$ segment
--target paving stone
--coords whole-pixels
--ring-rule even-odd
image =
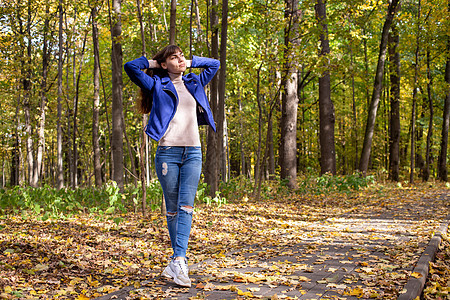
[[[253,245],[226,255],[224,258],[212,259],[190,266],[194,286],[189,289],[182,289],[167,281],[157,281],[152,287],[157,287],[167,294],[166,299],[201,299],[246,299],[245,293],[250,293],[263,299],[270,299],[276,295],[278,299],[360,299],[363,292],[382,295],[384,290],[390,288],[401,290],[406,283],[406,275],[413,270],[428,243],[417,241],[417,232],[416,215],[427,208],[427,203],[416,206],[404,205],[379,212],[353,212],[341,215],[340,217],[317,221],[305,226],[304,232],[283,236],[291,242],[280,245]],[[382,270],[385,276],[404,278],[396,284],[386,283],[386,287],[379,284],[369,286],[377,276],[377,270]],[[115,299],[126,299],[132,289],[125,290],[114,293]],[[212,290],[196,287],[200,283],[204,286],[208,281],[218,288]],[[412,245],[413,253],[403,253],[398,249],[403,249],[406,244]],[[397,265],[396,262],[409,256],[412,262]],[[99,300],[114,299],[112,294],[98,298]],[[448,201],[450,195],[443,193],[441,201]],[[308,236],[308,231],[320,232],[314,237]],[[263,281],[258,281],[259,276],[267,276]],[[225,290],[221,290],[217,287],[229,287]],[[140,288],[145,295],[145,287]]]

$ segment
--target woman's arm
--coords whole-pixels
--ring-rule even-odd
[[[141,88],[149,91],[153,88],[154,84],[154,79],[150,76],[146,74],[143,70],[151,68],[155,68],[159,66],[156,62],[152,60],[149,61],[146,57],[142,56],[142,57],[136,59],[129,62],[125,63],[124,67],[125,71],[133,83],[137,84]]]
[[[199,75],[201,83],[204,86],[210,82],[218,70],[220,66],[220,64],[219,60],[214,59],[195,56],[193,56],[190,67],[195,68],[204,68],[203,72]]]

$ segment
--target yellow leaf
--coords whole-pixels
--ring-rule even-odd
[[[422,276],[423,275],[417,272],[413,272],[411,275],[412,277],[417,278],[421,278]]]
[[[304,276],[298,276],[298,280],[303,282],[307,282],[311,280],[310,279]]]
[[[73,279],[69,282],[69,286],[74,286],[81,282],[82,280],[83,282],[83,278],[80,278],[78,277]]]
[[[36,271],[45,271],[49,269],[49,266],[45,264],[37,264],[34,268],[33,270]]]
[[[84,294],[80,294],[79,296],[78,294],[77,300],[89,300],[90,298],[85,296]]]
[[[253,297],[253,294],[250,292],[243,292],[242,290],[238,289],[238,295],[243,296],[249,297]]]
[[[197,289],[203,289],[205,287],[204,284],[200,282],[200,284],[199,282],[196,286]]]
[[[223,286],[219,285],[214,287],[217,289],[220,290],[232,290],[233,285],[227,285]]]
[[[363,296],[364,292],[362,288],[356,287],[358,288],[355,288],[349,291],[350,292],[346,292],[343,294],[347,295],[354,296]]]
[[[377,292],[373,291],[370,293],[370,298],[379,298],[380,296],[381,295]]]
[[[204,286],[204,289],[207,291],[211,291],[217,288],[216,287],[214,284],[213,284],[209,282]]]

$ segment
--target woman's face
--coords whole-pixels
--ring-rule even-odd
[[[183,73],[186,69],[186,60],[183,53],[179,51],[178,51],[166,58],[166,61],[161,64],[161,67],[171,73],[179,74]]]

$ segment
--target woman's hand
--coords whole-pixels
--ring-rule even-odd
[[[186,68],[192,67],[191,66],[192,60],[186,60]]]
[[[156,69],[161,68],[161,67],[156,60],[149,60],[149,69]]]

